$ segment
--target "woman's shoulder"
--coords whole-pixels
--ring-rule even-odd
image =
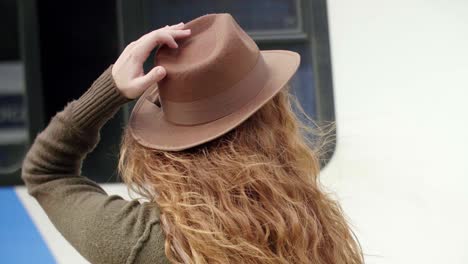
[[[164,251],[165,238],[160,219],[160,210],[157,204],[146,202],[141,203],[139,200],[125,200],[121,197],[117,195],[110,195],[103,200],[94,202],[96,209],[93,217],[94,221],[89,221],[90,226],[82,230],[82,235],[89,243],[78,251],[94,263],[106,263],[111,259],[111,263],[168,263]]]
[[[134,245],[130,254],[127,260],[127,263],[155,263],[168,264],[170,263],[165,254],[165,234],[163,230],[160,215],[160,209],[157,204],[148,202],[140,203],[136,201],[129,202],[138,208],[138,216],[133,220],[136,220],[135,224],[143,227],[141,235],[138,240]]]

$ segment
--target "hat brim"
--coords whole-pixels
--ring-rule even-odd
[[[140,98],[133,109],[129,122],[129,130],[134,139],[140,144],[146,147],[160,150],[175,151],[181,151],[210,141],[223,135],[239,125],[251,116],[277,94],[288,82],[297,70],[300,62],[300,56],[296,52],[281,50],[269,50],[261,52],[270,73],[269,77],[261,90],[255,97],[242,107],[236,111],[228,115],[210,122],[202,124],[189,126],[183,125],[178,125],[167,121],[164,117],[162,109],[146,98],[146,95],[152,91],[147,90]]]

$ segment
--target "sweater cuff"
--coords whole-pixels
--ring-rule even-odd
[[[76,127],[82,129],[99,128],[118,111],[121,106],[132,100],[123,96],[117,88],[111,73],[113,65],[110,65],[83,95],[79,99],[75,101],[75,105],[73,107],[73,122]]]

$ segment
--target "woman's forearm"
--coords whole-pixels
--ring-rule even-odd
[[[130,100],[122,96],[116,88],[110,73],[112,67],[109,67],[92,85],[79,99],[71,102],[60,112],[54,116],[48,126],[39,134],[25,157],[23,164],[23,179],[31,192],[34,187],[36,190],[38,184],[44,184],[44,176],[49,175],[54,178],[58,177],[53,175],[76,174],[80,173],[81,165],[84,158],[95,146],[99,140],[99,131],[106,121],[114,115],[123,104]],[[34,175],[41,175],[41,180],[37,179]]]
[[[69,242],[85,257],[93,263],[107,263],[111,260],[115,263],[124,263],[131,253],[143,233],[150,228],[153,223],[147,223],[141,220],[141,226],[135,226],[136,219],[158,219],[147,215],[159,212],[147,210],[136,201],[128,202],[116,196],[108,196],[100,186],[91,180],[80,175],[82,162],[86,155],[95,147],[99,140],[99,130],[110,117],[128,100],[120,94],[113,83],[112,77],[108,68],[79,99],[71,102],[51,120],[49,124],[37,137],[32,145],[23,162],[22,175],[30,194],[34,196],[56,227]],[[121,249],[121,253],[115,253],[110,260],[107,251],[102,248],[107,247],[109,251],[117,247]],[[119,219],[120,221],[108,222],[108,219]],[[127,231],[130,223],[132,227],[132,232]],[[108,241],[120,241],[114,245]]]

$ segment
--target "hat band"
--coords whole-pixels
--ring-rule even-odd
[[[165,119],[170,122],[180,125],[197,125],[213,121],[228,115],[234,112],[243,106],[255,97],[262,89],[265,85],[268,79],[268,68],[260,52],[256,63],[252,70],[239,82],[222,92],[210,97],[190,102],[176,102],[165,99],[161,101]]]

